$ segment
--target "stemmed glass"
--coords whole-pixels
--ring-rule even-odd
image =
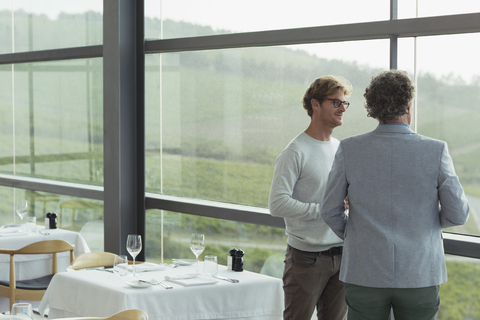
[[[29,303],[16,303],[12,305],[11,315],[17,316],[14,318],[16,319],[34,319],[33,316],[32,305]]]
[[[26,200],[17,200],[16,203],[16,211],[17,215],[21,218],[22,225],[22,229],[25,231],[26,228],[23,221],[27,213],[28,204]]]
[[[205,249],[205,238],[204,234],[192,234],[191,238],[190,247],[190,248],[196,257],[197,273],[198,273],[199,256],[202,254]]]
[[[128,235],[126,245],[127,250],[133,258],[133,272],[132,276],[135,277],[137,276],[135,270],[135,259],[136,257],[140,252],[142,248],[142,243],[141,236],[136,234],[130,234],[132,235]]]

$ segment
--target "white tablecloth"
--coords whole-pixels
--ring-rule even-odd
[[[30,232],[20,236],[8,236],[4,234],[0,237],[0,247],[4,249],[18,249],[35,242],[46,240],[64,240],[75,245],[74,253],[75,257],[86,252],[90,252],[88,245],[79,233],[60,229],[43,230],[43,228],[39,229],[50,234],[44,235],[37,233]],[[41,255],[15,255],[15,259],[16,275],[17,279],[22,280],[30,279],[40,277],[51,273],[52,268],[51,259],[51,254]],[[10,256],[5,254],[0,254],[0,280],[9,280],[9,262]],[[70,264],[69,252],[58,254],[58,272],[65,271]],[[9,299],[0,296],[0,312],[9,311]],[[36,306],[40,302],[32,303]]]
[[[214,284],[194,286],[184,286],[163,280],[166,274],[170,276],[195,272],[195,266],[181,266],[176,268],[167,267],[165,271],[145,272],[139,273],[139,277],[133,278],[129,275],[121,277],[111,273],[95,270],[89,270],[70,272],[58,274],[54,277],[39,307],[41,315],[49,306],[49,319],[84,316],[89,317],[106,317],[126,309],[136,308],[144,310],[148,315],[150,319],[161,320],[225,319],[272,320],[281,320],[284,307],[282,280],[248,271],[239,272],[229,271],[223,266],[219,266],[219,275],[240,280],[239,284],[220,280]],[[154,278],[171,285],[174,289],[166,289],[159,285],[143,288],[132,288],[125,283],[138,278],[148,280]]]

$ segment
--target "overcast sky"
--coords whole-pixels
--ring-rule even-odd
[[[160,18],[160,11],[164,18],[210,26],[215,29],[223,29],[239,32],[306,27],[310,26],[342,24],[389,19],[389,1],[385,0],[298,0],[294,1],[280,0],[145,0],[146,16]],[[473,75],[480,75],[480,64],[477,59],[480,54],[480,33],[454,36],[426,37],[417,40],[417,65],[420,71],[433,73],[437,76],[450,74],[460,75],[469,83]],[[383,67],[388,65],[388,40],[349,42],[342,43],[298,46],[299,48],[329,59],[335,58],[347,61],[355,61],[360,64],[365,64],[375,67]],[[79,13],[91,10],[98,12],[103,12],[103,0],[64,1],[60,0],[39,1],[35,0],[0,0],[0,10],[22,9],[28,12],[47,14],[51,19],[56,19],[60,12]],[[418,13],[419,17],[426,16],[480,12],[480,0],[419,0]],[[413,72],[414,43],[413,39],[401,39],[399,43],[399,68]],[[416,0],[400,0],[398,17],[402,19],[416,17]]]

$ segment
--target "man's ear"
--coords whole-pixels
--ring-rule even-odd
[[[319,108],[320,106],[320,104],[318,100],[313,98],[312,97],[311,102],[312,108]]]

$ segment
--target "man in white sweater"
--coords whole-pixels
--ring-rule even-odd
[[[339,280],[339,271],[342,255],[343,241],[333,233],[320,216],[320,203],[339,142],[331,136],[334,128],[342,125],[344,113],[350,104],[345,100],[352,91],[350,83],[342,77],[324,76],[315,80],[305,92],[302,103],[311,119],[309,127],[290,142],[277,159],[269,199],[269,207],[271,215],[284,218],[286,226],[287,247],[283,279],[285,298],[284,320],[306,320],[310,319],[316,306],[318,319],[338,320],[346,318],[347,307],[344,298],[344,283]]]

